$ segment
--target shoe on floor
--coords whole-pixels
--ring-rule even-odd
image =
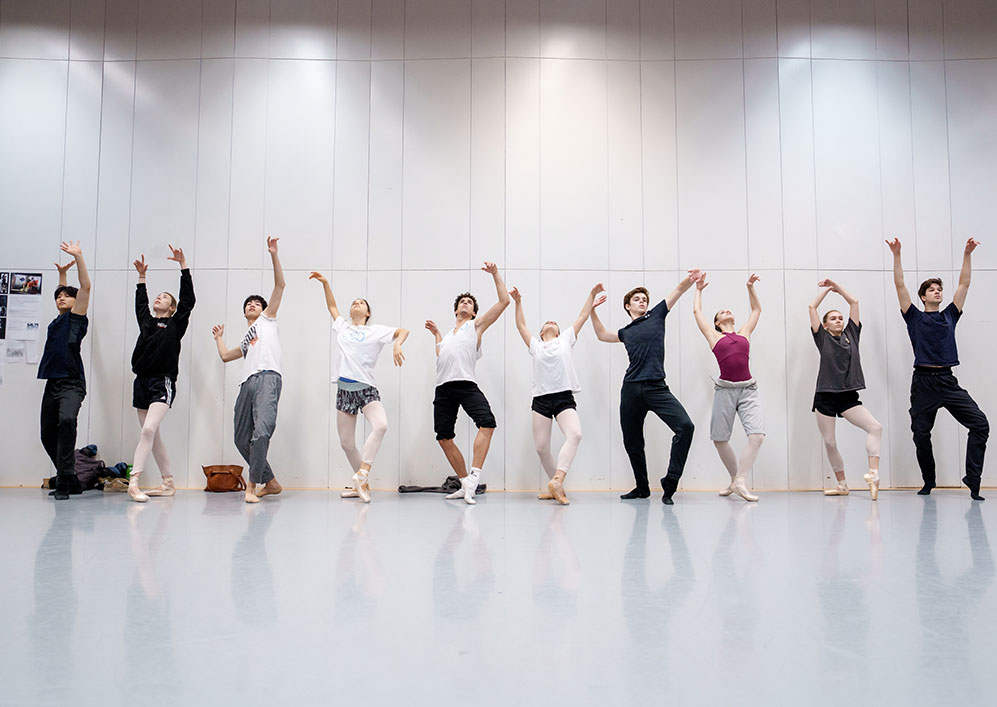
[[[833,488],[827,489],[823,491],[824,496],[845,496],[849,495],[850,489],[846,486],[840,484]]]
[[[171,476],[163,479],[161,486],[157,488],[146,491],[146,495],[150,497],[171,497],[175,495],[175,491],[174,478]]]

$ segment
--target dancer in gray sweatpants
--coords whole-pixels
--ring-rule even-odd
[[[258,503],[262,496],[279,494],[282,490],[267,460],[270,439],[275,431],[278,405],[282,385],[281,370],[281,351],[276,317],[285,285],[284,277],[278,255],[277,238],[267,238],[267,244],[273,266],[274,286],[269,303],[261,295],[251,295],[244,300],[243,313],[249,326],[238,348],[228,349],[224,342],[224,325],[213,326],[213,333],[220,357],[225,363],[244,358],[243,374],[234,414],[234,434],[236,447],[249,466],[249,483],[245,495],[246,503]]]

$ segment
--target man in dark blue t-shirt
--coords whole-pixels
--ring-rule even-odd
[[[624,308],[632,321],[616,332],[607,330],[593,308],[592,321],[598,340],[610,343],[624,343],[629,359],[629,365],[624,377],[621,392],[620,416],[625,448],[631,463],[636,485],[634,489],[622,495],[622,499],[645,498],[650,496],[643,425],[648,412],[653,412],[674,431],[667,475],[660,479],[663,491],[662,502],[670,506],[688,456],[694,430],[694,425],[681,404],[670,391],[666,383],[663,364],[665,351],[664,344],[665,318],[681,296],[703,276],[698,269],[693,269],[666,298],[649,310],[649,293],[644,287],[636,287],[624,296]]]
[[[59,315],[49,324],[44,350],[39,363],[37,378],[47,380],[41,404],[40,433],[42,443],[56,470],[56,488],[51,494],[57,500],[67,500],[70,494],[82,493],[82,488],[75,472],[75,454],[78,414],[86,392],[84,368],[81,353],[81,343],[88,330],[87,314],[91,284],[79,243],[63,242],[61,250],[72,256],[75,260],[64,266],[56,264],[59,274],[59,285],[55,291],[55,300]],[[77,288],[68,285],[67,272],[75,263],[81,287]]]
[[[973,500],[985,500],[979,493],[989,428],[987,418],[966,390],[960,387],[951,369],[959,364],[954,328],[962,314],[971,278],[971,254],[980,243],[971,238],[967,241],[958,285],[951,304],[941,310],[943,287],[940,278],[930,278],[921,284],[918,291],[924,311],[913,305],[905,283],[901,260],[901,242],[896,238],[887,242],[893,254],[894,283],[915,356],[911,388],[911,424],[918,462],[924,483],[919,495],[928,495],[936,484],[935,463],[932,450],[931,433],[938,409],[945,408],[962,425],[968,429],[966,473],[962,480],[970,490]]]

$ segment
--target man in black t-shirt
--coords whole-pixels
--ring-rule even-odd
[[[645,287],[636,287],[624,296],[624,308],[632,321],[616,332],[607,331],[593,308],[592,321],[598,340],[610,343],[624,343],[628,354],[629,365],[624,377],[621,392],[620,415],[624,443],[635,477],[635,488],[620,497],[626,499],[650,497],[643,427],[647,412],[653,412],[674,432],[667,474],[660,480],[663,491],[662,502],[670,506],[691,447],[694,425],[679,401],[673,395],[665,382],[664,361],[664,340],[665,318],[681,296],[703,276],[699,269],[693,269],[665,299],[649,310],[649,294]],[[593,292],[597,293],[603,289],[600,283]]]
[[[921,284],[917,293],[924,306],[924,311],[913,305],[905,283],[901,259],[901,243],[897,238],[887,242],[893,254],[894,283],[915,356],[910,398],[911,429],[924,485],[918,494],[927,496],[936,485],[935,463],[931,439],[931,433],[938,410],[944,408],[962,425],[968,429],[966,460],[966,474],[962,480],[970,490],[973,500],[985,500],[979,493],[989,428],[987,418],[967,391],[960,387],[951,367],[959,365],[954,328],[962,314],[971,279],[971,255],[979,243],[971,238],[967,240],[958,284],[951,303],[941,310],[943,292],[942,281],[932,277]]]
[[[75,473],[75,453],[78,414],[86,392],[84,368],[81,355],[81,342],[88,330],[87,313],[91,284],[79,243],[63,242],[60,249],[75,259],[64,266],[55,263],[59,273],[59,285],[55,292],[55,301],[59,314],[49,325],[44,349],[39,365],[37,378],[47,380],[42,399],[40,421],[42,443],[56,470],[56,488],[51,494],[57,500],[67,500],[70,494],[82,493],[82,487]],[[68,285],[67,272],[75,263],[81,286],[77,288]]]

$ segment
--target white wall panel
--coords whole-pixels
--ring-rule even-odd
[[[371,59],[403,59],[405,47],[405,0],[377,0],[372,2],[371,11]]]
[[[402,321],[402,279],[400,271],[375,271],[366,274],[365,296],[375,309],[373,321],[386,326],[405,328],[410,331],[409,339],[402,345],[406,360],[400,368],[393,364],[392,345],[385,346],[375,369],[379,392],[387,413],[388,431],[382,443],[370,478],[372,488],[393,491],[400,485],[399,469],[402,458],[409,453],[401,446],[399,432],[401,421],[401,377],[408,375],[423,375],[423,371],[416,372],[408,366],[407,353],[421,338],[424,346],[427,334],[423,328],[423,322],[416,320]],[[336,449],[336,440],[332,437],[330,446],[333,454],[342,452]],[[369,433],[369,425],[364,428],[364,434]]]
[[[780,401],[771,395],[766,396],[766,412],[774,406],[783,407],[787,413],[785,431],[788,469],[786,482],[789,488],[804,490],[820,489],[834,485],[826,477],[830,473],[812,408],[820,357],[810,332],[808,305],[818,293],[817,281],[821,278],[835,276],[812,270],[785,272],[784,298],[785,304],[785,395]],[[870,358],[883,352],[869,326],[863,329],[863,353]],[[829,294],[818,311],[822,314],[830,309],[842,309],[847,316],[847,306],[837,295]],[[849,461],[855,458],[844,444],[844,428],[848,425],[842,420],[837,425],[837,431],[842,443],[839,448]],[[841,285],[862,299],[863,294],[853,280],[841,278]],[[876,295],[882,302],[882,292]]]
[[[403,178],[403,265],[408,268],[459,268],[467,265],[469,257],[470,138],[470,60],[447,61],[407,62],[405,69],[405,86]]]
[[[132,62],[109,62],[104,64],[102,91],[102,101],[97,223],[97,249],[94,260],[95,267],[120,268],[127,262],[128,248],[132,155],[132,139],[136,65]]]
[[[540,37],[539,0],[506,0],[506,43],[505,52],[508,57],[538,57],[540,50]]]
[[[876,27],[876,3],[865,0],[841,0],[831,3],[811,2],[811,37],[813,58],[852,59],[876,59],[876,34],[868,29]]]
[[[742,71],[740,62],[720,61],[676,62],[676,73],[679,250],[681,267],[736,268],[747,261],[747,223],[744,114]]]
[[[779,66],[780,124],[782,156],[783,227],[785,235],[785,268],[816,267],[817,246],[816,241],[816,218],[812,83],[810,62],[796,59],[780,59]]]
[[[505,54],[505,0],[471,0],[471,57],[498,57]]]
[[[94,62],[70,62],[69,67],[69,83],[67,101],[65,160],[62,194],[62,240],[81,241],[85,256],[92,265],[96,249],[97,169],[99,165],[102,65]]]
[[[943,3],[938,0],[908,0],[907,4],[910,52],[910,60],[922,60],[941,59],[943,55]]]
[[[878,66],[880,161],[883,221],[882,234],[884,239],[900,234],[915,234],[914,213],[914,182],[911,127],[910,92],[910,79],[909,66],[905,63],[881,62]],[[883,267],[891,267],[892,262],[884,246],[883,250]]]
[[[678,265],[678,221],[677,206],[675,68],[674,62],[643,63],[641,70],[641,83],[643,203],[644,267],[650,269],[664,269]]]
[[[180,60],[174,61],[138,62],[137,67],[132,168],[128,264],[145,252],[151,269],[172,269],[176,265],[166,261],[166,244],[178,239],[190,243],[194,232],[198,139],[197,134],[200,69],[198,61]],[[114,263],[115,267],[125,267],[126,263]]]
[[[642,2],[640,6],[640,51],[642,60],[666,60],[675,58],[674,4],[674,0],[655,0],[651,2]]]
[[[707,59],[738,58],[742,57],[742,16],[743,10],[739,1],[729,0],[675,0],[674,4],[675,58],[680,59]]]
[[[543,60],[541,66],[540,195],[541,267],[548,269],[595,269],[605,264],[608,253],[608,227],[606,93],[606,65],[602,62]],[[580,239],[588,245],[583,250],[574,246]]]
[[[0,166],[0,233],[5,234],[5,257],[12,267],[40,268],[51,262],[53,245],[58,245],[61,229],[62,176],[64,163],[66,102],[67,88],[67,64],[63,62],[32,60],[0,59]]]
[[[67,59],[69,55],[69,44],[70,4],[56,0],[5,0],[0,9],[0,57],[9,58],[38,59]]]
[[[238,59],[235,63],[232,106],[231,167],[229,209],[228,266],[238,268],[259,267],[263,264],[262,253],[265,248],[264,229],[264,215],[266,168],[268,67],[266,60],[250,59]]]
[[[641,4],[640,0],[618,0],[618,2],[606,2],[606,21],[607,29],[606,48],[607,58],[612,59],[640,60],[640,50]]]
[[[505,268],[505,152],[503,148],[506,127],[505,114],[505,62],[501,59],[473,59],[471,67],[471,135],[470,252],[469,256],[471,267],[485,260],[497,261]]]
[[[367,268],[369,156],[371,64],[362,62],[338,62],[336,75],[335,126],[332,263],[338,269],[363,269]]]
[[[750,267],[764,269],[783,267],[782,183],[780,157],[779,71],[777,59],[763,59],[746,59],[744,63],[744,111],[748,260]]]
[[[234,56],[239,57],[265,58],[268,54],[270,29],[268,24],[270,12],[270,5],[269,0],[240,0],[236,3],[235,14],[235,43]]]
[[[607,135],[609,234],[609,266],[615,269],[628,268],[637,269],[643,268],[643,226],[642,174],[643,170],[641,136],[642,131],[641,112],[640,64],[636,62],[607,62]]]
[[[875,0],[875,26],[876,58],[883,60],[907,60],[909,56],[909,27],[910,3],[906,0]],[[857,28],[853,31],[865,31]]]
[[[198,115],[195,232],[192,248],[187,251],[189,260],[196,268],[224,268],[228,259],[228,254],[233,133],[233,95],[235,62],[231,59],[205,59],[201,63]]]
[[[173,0],[169,2],[161,2],[157,0],[139,0],[137,19],[137,59],[180,59],[197,58],[201,57],[202,0]]]
[[[607,3],[603,0],[541,0],[539,21],[540,31],[540,56],[548,58],[581,58],[592,59],[605,58],[607,54]]]
[[[69,58],[73,60],[99,60],[103,59],[105,0],[78,0],[70,4],[70,35]]]
[[[235,0],[203,0],[201,25],[201,56],[207,58],[232,57],[235,50],[236,18],[236,10],[237,4]]]
[[[950,244],[951,227],[949,164],[945,94],[945,68],[941,62],[911,62],[910,67],[914,181],[915,222],[917,246],[916,267],[927,269],[950,269],[952,264]],[[907,261],[907,267],[914,268],[916,263]]]
[[[471,4],[465,0],[405,0],[405,58],[410,59],[470,57],[471,45]]]
[[[539,268],[540,250],[540,68],[538,60],[509,58],[506,62],[506,218],[506,240],[507,268]]]
[[[270,32],[269,55],[273,58],[306,59],[335,59],[336,55],[337,32],[336,23],[338,3],[325,0],[270,0]]]
[[[776,5],[778,56],[782,58],[809,58],[811,54],[811,37],[810,4],[809,0],[777,0]]]
[[[547,477],[539,462],[532,436],[531,386],[532,382],[532,358],[517,329],[515,321],[515,302],[508,308],[503,320],[493,327],[503,331],[507,365],[504,384],[505,407],[504,430],[506,468],[504,478],[506,489],[546,489]],[[506,274],[508,288],[517,287],[522,295],[524,312],[528,326],[532,332],[538,332],[542,322],[552,317],[545,308],[540,272],[536,270],[508,270]],[[559,449],[555,433],[551,450]],[[571,474],[572,484],[577,488],[575,477]],[[562,293],[556,293],[557,299],[562,299]]]
[[[371,65],[369,169],[368,254],[367,267],[373,269],[396,269],[401,267],[403,128],[402,110],[404,91],[404,66],[402,62],[376,62]]]
[[[134,318],[134,304],[130,308],[125,304],[132,302],[133,292],[128,289],[128,272],[121,270],[95,273],[90,307],[88,313],[91,323],[87,338],[91,339],[91,359],[87,377],[87,385],[89,404],[89,429],[88,442],[97,444],[103,459],[113,464],[125,459],[131,461],[131,452],[123,442],[122,434],[125,415],[135,416],[131,403],[131,373],[129,363],[135,340],[127,335],[126,311]]]
[[[776,0],[741,0],[744,51],[744,57],[763,57],[772,58],[778,56],[777,39]]]
[[[814,136],[818,243],[818,264],[823,268],[879,269],[882,263],[881,230],[883,222],[879,167],[877,73],[875,64],[870,62],[814,61],[813,68]]]
[[[947,2],[943,4],[944,8],[943,14],[944,30],[943,40],[946,59],[992,58],[997,56],[997,7],[992,0],[964,0],[960,2]]]
[[[105,0],[104,21],[104,61],[135,60],[137,52],[138,0]]]
[[[372,0],[340,0],[338,6],[338,15],[336,19],[337,35],[336,49],[338,58],[345,59],[368,60],[371,56],[372,18]]]

